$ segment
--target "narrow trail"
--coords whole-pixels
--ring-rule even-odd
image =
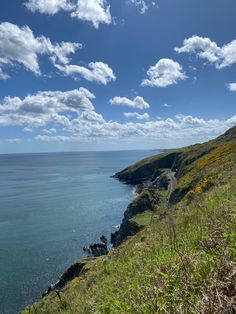
[[[165,173],[167,177],[169,185],[167,199],[166,197],[167,203],[167,208],[169,208],[173,205],[170,204],[170,197],[172,193],[176,188],[178,183],[177,178],[175,176],[176,172],[174,172],[170,169],[167,169]],[[150,223],[152,223],[156,215],[156,214],[155,210],[152,214],[151,218]]]
[[[174,172],[170,169],[168,169],[166,173],[168,179],[169,185],[169,191],[167,199],[168,203],[169,207],[170,206],[169,202],[170,198],[171,195],[174,190],[176,189],[177,185],[177,178],[175,176],[175,172]]]

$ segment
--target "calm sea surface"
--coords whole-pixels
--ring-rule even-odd
[[[110,178],[111,175],[129,165],[143,158],[158,153],[151,151],[122,151],[118,152],[102,152],[38,154],[0,155],[0,314],[14,314],[27,305],[37,299],[50,283],[55,282],[63,271],[75,261],[83,255],[82,247],[91,242],[98,241],[102,233],[108,236],[114,230],[114,226],[120,223],[125,209],[133,196],[131,187]]]

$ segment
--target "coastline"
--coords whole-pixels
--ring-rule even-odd
[[[139,163],[153,158],[161,161],[160,167],[167,166],[172,167],[176,160],[176,153],[167,153],[162,151],[158,154],[140,161],[133,165],[129,166],[123,170],[112,175],[111,178],[119,181],[124,184],[132,187],[132,193],[133,197],[131,201],[124,212],[122,221],[120,222],[119,227],[116,231],[110,234],[110,239],[109,243],[110,249],[97,255],[90,254],[81,258],[77,261],[66,268],[57,281],[49,285],[46,291],[42,292],[41,298],[43,298],[52,292],[55,292],[60,299],[60,290],[64,288],[72,279],[83,277],[96,262],[96,260],[107,256],[114,251],[124,242],[130,237],[132,237],[142,230],[145,227],[146,223],[141,223],[135,220],[135,217],[141,215],[145,212],[147,215],[146,219],[149,223],[152,218],[155,207],[162,203],[166,203],[166,194],[160,195],[158,192],[168,190],[167,171],[157,171],[156,176],[161,178],[160,184],[156,184],[149,172],[145,173],[146,169],[138,174],[139,179],[135,176],[132,178],[127,178],[126,171]],[[99,243],[86,244],[84,251],[89,251],[87,248],[98,245],[102,242],[97,242]],[[159,166],[155,163],[154,167]]]
[[[100,254],[96,256],[92,254],[85,256],[81,258],[76,262],[72,264],[66,269],[55,283],[51,283],[48,287],[46,291],[42,293],[41,297],[43,298],[51,292],[55,291],[59,297],[60,293],[60,289],[64,288],[68,282],[72,281],[74,278],[79,277],[85,274],[89,269],[89,265],[93,263],[97,258],[98,260],[101,256],[105,256],[109,253],[115,250],[117,246],[112,243],[112,237],[116,232],[120,231],[123,221],[121,221],[119,225],[113,226],[117,230],[113,233],[110,234],[110,240],[107,244],[108,251],[104,254]],[[125,214],[127,210],[134,201],[139,194],[137,190],[137,186],[133,186],[132,192],[133,198],[129,204],[124,212],[123,216],[125,217]],[[134,233],[130,235],[130,236],[135,234],[142,229],[140,226],[133,224],[133,227],[130,226],[127,231],[132,229]],[[101,243],[100,241],[99,243],[87,244],[84,248],[84,252],[89,251],[89,247],[97,245]],[[101,235],[100,239],[105,236]],[[111,176],[115,179],[115,175]],[[127,233],[127,238],[129,235]]]
[[[180,309],[186,308],[190,314],[197,309],[201,309],[203,303],[207,314],[212,309],[211,304],[205,302],[205,296],[215,300],[212,294],[210,279],[216,280],[219,288],[223,287],[222,282],[227,284],[227,289],[221,290],[223,296],[215,309],[222,309],[221,301],[228,300],[227,306],[230,310],[235,308],[232,302],[231,288],[235,281],[235,256],[229,254],[235,247],[235,207],[229,207],[229,203],[235,204],[236,193],[234,188],[235,180],[231,178],[234,171],[231,160],[235,160],[236,153],[235,128],[218,138],[203,144],[191,146],[165,154],[146,158],[114,175],[119,181],[139,187],[136,191],[140,192],[128,206],[124,214],[120,229],[112,238],[114,249],[107,254],[86,262],[71,282],[60,291],[56,291],[22,312],[26,314],[56,313],[61,311],[63,313],[101,313],[136,313],[137,308],[142,311],[144,303],[148,313],[156,313],[159,308],[163,309],[162,303],[167,310]],[[224,164],[224,182],[220,169]],[[174,296],[170,301],[170,289]],[[158,297],[161,303],[155,304]],[[71,266],[72,273],[75,266]],[[128,298],[123,297],[128,293]],[[176,303],[177,298],[181,303]],[[157,285],[158,289],[152,289]],[[223,266],[226,271],[222,272]]]
[[[159,191],[168,189],[168,184],[160,187],[156,186],[150,181],[132,184],[131,182],[126,182],[119,178],[119,172],[112,176],[112,178],[118,180],[123,183],[133,187],[132,191],[133,197],[132,201],[128,205],[123,215],[123,218],[120,224],[116,226],[117,230],[110,234],[110,240],[107,244],[107,248],[110,247],[107,252],[99,254],[96,256],[93,254],[83,257],[73,264],[68,267],[59,278],[58,282],[50,284],[47,291],[42,294],[42,298],[46,296],[51,292],[55,291],[60,299],[60,290],[64,288],[66,284],[76,278],[83,276],[90,268],[95,261],[101,257],[105,256],[114,251],[125,241],[130,237],[132,237],[142,230],[146,226],[136,222],[133,218],[145,212],[150,212],[150,219],[152,219],[153,213],[157,205],[166,201],[166,196],[164,193],[164,197],[160,196]],[[89,244],[86,248],[100,244],[100,243]],[[166,173],[161,175],[165,178]],[[83,251],[88,251],[87,248]],[[105,236],[101,236],[101,238]]]

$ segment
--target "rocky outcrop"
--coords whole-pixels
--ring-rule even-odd
[[[53,291],[58,291],[62,289],[66,284],[75,278],[80,276],[87,271],[85,266],[94,258],[88,258],[86,259],[82,259],[81,261],[77,262],[71,266],[66,270],[55,284],[51,284],[48,288],[46,292],[42,294],[42,297],[44,297],[48,294]]]
[[[160,190],[167,190],[169,185],[169,180],[167,175],[165,174],[167,173],[163,173],[162,175],[158,177],[152,182],[152,186],[153,186],[159,189]]]
[[[182,152],[175,151],[175,152],[163,154],[148,158],[115,174],[114,177],[125,183],[134,185],[141,184],[146,181],[153,181],[162,174],[165,169],[173,169],[178,167],[178,159]]]
[[[101,242],[93,244],[90,245],[83,248],[84,252],[87,252],[90,256],[97,257],[108,254],[108,241],[107,239],[104,235],[100,237]]]
[[[111,235],[111,243],[112,243],[114,247],[116,247],[122,243],[127,237],[132,236],[138,232],[142,227],[134,223],[131,219],[132,218],[136,215],[144,212],[145,211],[153,211],[155,207],[159,202],[159,197],[156,191],[157,190],[152,187],[148,187],[150,188],[147,188],[136,198],[134,200],[127,208],[124,214],[124,217],[122,222],[120,226],[120,229]]]
[[[82,259],[71,266],[66,270],[55,284],[51,284],[48,288],[46,292],[42,294],[42,298],[43,297],[47,295],[51,292],[53,291],[57,292],[59,298],[60,298],[60,294],[59,292],[67,283],[71,281],[75,278],[80,276],[86,272],[89,269],[88,264],[93,261],[98,257],[108,254],[108,242],[107,238],[103,235],[99,238],[101,242],[89,245],[88,247],[84,247],[83,250],[89,254],[91,256],[86,258]]]

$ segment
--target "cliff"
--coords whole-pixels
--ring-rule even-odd
[[[60,291],[60,299],[54,291],[32,306],[23,311],[24,314],[43,313],[136,313],[236,313],[236,307],[236,204],[236,128],[232,128],[223,135],[214,140],[180,149],[146,159],[135,164],[116,174],[116,178],[128,184],[137,185],[139,195],[127,208],[119,231],[114,237],[114,244],[118,247],[107,255],[94,260],[87,269],[66,284]]]
[[[234,127],[221,136],[206,143],[194,145],[145,159],[117,173],[114,177],[128,184],[136,185],[146,181],[153,182],[167,169],[170,169],[175,172],[175,175],[178,181],[178,185],[171,197],[171,202],[176,203],[185,197],[188,192],[194,189],[197,185],[202,183],[204,179],[208,178],[216,182],[220,176],[221,177],[223,172],[229,173],[234,164],[236,145],[236,128]]]
[[[152,212],[155,210],[155,206],[160,202],[160,197],[155,189],[150,187],[143,190],[140,195],[136,198],[134,200],[128,207],[124,214],[124,217],[120,226],[120,230],[111,235],[111,241],[114,247],[116,247],[122,243],[127,237],[132,236],[142,229],[143,225],[136,222],[132,218],[146,211]]]

